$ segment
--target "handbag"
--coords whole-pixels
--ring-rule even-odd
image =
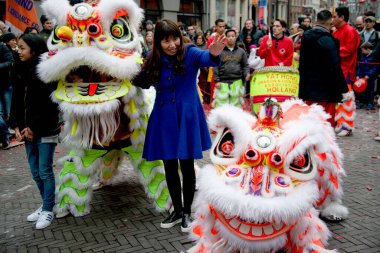
[[[360,78],[354,82],[353,86],[353,90],[357,93],[361,93],[365,91],[367,87],[367,79],[365,78]]]

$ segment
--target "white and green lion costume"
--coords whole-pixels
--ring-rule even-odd
[[[107,183],[115,176],[125,156],[129,158],[139,176],[149,197],[153,198],[156,207],[160,210],[166,209],[171,204],[161,161],[148,162],[142,158],[142,153],[148,117],[152,102],[144,91],[132,85],[130,81],[140,70],[142,61],[140,57],[141,49],[137,31],[143,18],[143,12],[133,0],[111,0],[89,1],[73,4],[66,0],[45,0],[42,5],[47,16],[56,21],[56,26],[48,41],[49,50],[37,68],[41,79],[47,83],[58,81],[58,88],[52,95],[53,100],[58,103],[64,119],[63,141],[72,148],[70,154],[62,159],[64,164],[59,176],[56,194],[58,217],[70,213],[77,217],[89,214],[94,176],[100,172],[103,181]]]

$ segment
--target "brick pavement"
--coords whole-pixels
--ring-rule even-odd
[[[55,219],[50,227],[44,230],[34,230],[33,224],[26,222],[26,216],[40,205],[40,198],[29,171],[25,157],[25,149],[21,146],[5,151],[0,151],[0,252],[60,252],[64,253],[99,252],[177,252],[188,249],[192,244],[185,234],[181,233],[178,226],[170,229],[162,229],[158,226],[165,215],[157,213],[148,201],[142,189],[138,183],[135,175],[131,174],[128,181],[117,186],[104,188],[95,192],[92,202],[92,211],[90,215],[79,218],[69,216],[62,219]],[[372,140],[379,126],[379,114],[359,110],[357,120],[357,128],[353,136],[337,139],[345,155],[345,166],[348,176],[345,180],[344,186],[345,194],[344,203],[350,208],[350,215],[348,219],[340,223],[332,223],[328,225],[333,234],[328,247],[337,249],[341,252],[380,252],[380,199],[379,195],[380,169],[380,143]],[[58,147],[56,159],[64,154],[64,147]],[[207,159],[197,162],[202,165],[208,163]]]

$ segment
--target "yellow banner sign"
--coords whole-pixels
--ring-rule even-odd
[[[284,70],[276,71],[272,67],[268,67],[273,69],[272,71],[259,71],[254,74],[251,80],[251,85],[250,90],[255,112],[259,108],[260,104],[264,102],[266,98],[271,97],[277,99],[278,102],[282,102],[287,99],[291,97],[297,97],[299,90],[299,74],[295,71],[284,72]]]

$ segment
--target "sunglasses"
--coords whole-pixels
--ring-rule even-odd
[[[370,23],[375,22],[369,19],[368,19],[364,21],[366,22],[364,23]]]

